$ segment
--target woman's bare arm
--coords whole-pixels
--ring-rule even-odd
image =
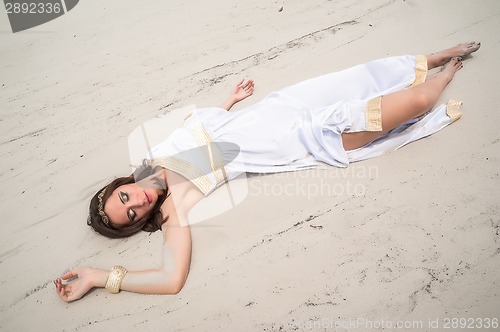
[[[190,182],[183,177],[173,172],[166,172],[172,194],[167,199],[162,208],[163,214],[169,216],[167,221],[162,228],[164,239],[164,244],[162,252],[162,263],[159,268],[140,271],[129,271],[122,280],[121,290],[145,294],[176,294],[183,288],[189,271],[191,255],[191,236],[187,216],[189,211],[204,195]],[[79,267],[68,272],[55,281],[56,289],[61,299],[67,302],[78,300],[90,290],[95,287],[105,287],[110,271],[88,267]],[[77,276],[77,279],[64,285],[61,280],[66,280]]]
[[[125,276],[121,284],[121,290],[145,294],[177,294],[183,287],[188,275],[190,265],[191,253],[191,237],[189,225],[181,225],[175,208],[170,208],[168,211],[168,221],[163,225],[162,229],[164,237],[164,243],[162,251],[162,263],[160,268],[140,271],[129,271]],[[110,271],[103,271],[97,287],[104,287]],[[171,200],[167,206],[173,206]]]

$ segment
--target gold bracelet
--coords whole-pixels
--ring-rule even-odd
[[[123,267],[121,266],[115,266],[111,271],[108,277],[105,287],[110,293],[114,294],[119,293],[121,284],[122,281],[128,271]]]

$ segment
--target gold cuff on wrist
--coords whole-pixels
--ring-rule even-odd
[[[110,293],[114,294],[119,293],[121,284],[122,281],[128,271],[123,267],[121,266],[115,266],[111,271],[108,277],[105,287]]]

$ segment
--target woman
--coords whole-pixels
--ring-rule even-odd
[[[458,107],[460,103],[454,102],[439,106],[430,112],[444,89],[462,66],[462,58],[478,50],[481,43],[470,42],[426,56],[407,56],[387,58],[302,82],[269,95],[263,101],[238,112],[226,112],[236,103],[253,94],[254,81],[239,82],[228,99],[218,108],[196,110],[185,122],[184,126],[173,132],[165,142],[154,148],[152,160],[148,160],[131,176],[115,180],[96,193],[91,201],[88,222],[99,233],[114,238],[129,236],[141,230],[151,231],[162,230],[164,238],[162,268],[131,272],[117,265],[110,271],[87,267],[78,267],[54,281],[60,299],[69,302],[79,299],[93,287],[105,287],[114,294],[122,290],[147,294],[176,294],[182,289],[189,271],[191,251],[191,238],[187,215],[195,204],[222,184],[244,172],[282,172],[314,167],[319,161],[344,168],[350,162],[373,157],[433,133],[459,118]],[[427,70],[443,66],[441,71],[426,78]]]

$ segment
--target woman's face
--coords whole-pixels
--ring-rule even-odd
[[[156,189],[151,180],[152,179],[148,178],[144,180],[136,183],[123,185],[115,189],[113,192],[105,202],[104,211],[110,220],[113,226],[117,228],[121,228],[135,223],[139,221],[147,215],[153,208],[158,200],[158,196],[162,193],[161,189]]]

